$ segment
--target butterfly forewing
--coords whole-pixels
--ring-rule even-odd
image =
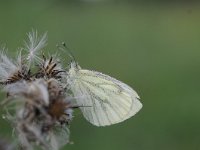
[[[138,99],[140,98],[135,91],[127,85],[109,76],[95,71],[85,70],[81,69],[71,68],[69,71],[68,82],[70,83],[70,87],[75,97],[80,97],[76,100],[78,105],[83,106],[88,106],[80,108],[83,113],[84,117],[91,123],[97,126],[104,126],[113,124],[121,122],[129,118],[135,114],[142,106]]]

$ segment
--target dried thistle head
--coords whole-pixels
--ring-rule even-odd
[[[58,79],[62,78],[62,73],[66,72],[62,69],[62,67],[59,61],[60,60],[57,60],[53,57],[52,56],[48,59],[46,58],[44,54],[43,53],[43,58],[41,62],[39,63],[38,67],[39,69],[37,75],[36,73],[36,78],[42,78],[40,77],[47,78],[47,79],[54,78]]]
[[[24,64],[23,59],[21,56],[21,50],[19,53],[16,61],[15,61],[10,58],[8,58],[6,54],[2,51],[0,54],[0,83],[3,84],[8,84],[16,82],[22,79],[28,80],[29,78],[30,73],[27,68],[26,64]]]
[[[38,38],[37,32],[33,32],[28,35],[28,41],[25,45],[26,52],[24,53],[20,52],[16,60],[9,58],[4,53],[0,53],[0,80],[4,90],[7,94],[7,98],[1,103],[6,110],[6,119],[10,122],[13,127],[16,138],[18,142],[18,148],[21,150],[30,150],[39,147],[42,149],[59,150],[61,146],[66,145],[69,141],[69,125],[73,117],[73,109],[77,107],[73,105],[72,101],[73,97],[66,90],[61,81],[66,72],[63,70],[58,58],[55,55],[48,58],[43,54],[39,56],[39,52],[46,44],[46,34]]]

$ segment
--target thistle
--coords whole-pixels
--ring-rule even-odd
[[[3,91],[7,93],[7,97],[1,102],[1,106],[6,110],[4,116],[11,124],[13,128],[15,137],[18,144],[17,147],[21,150],[31,150],[37,148],[44,149],[57,150],[61,147],[69,142],[69,125],[73,117],[73,109],[77,107],[70,101],[74,98],[66,92],[66,89],[61,82],[62,78],[67,75],[59,61],[59,59],[52,55],[48,57],[41,52],[46,45],[47,38],[46,34],[40,37],[38,35],[36,31],[33,31],[28,34],[28,39],[25,43],[25,47],[19,51],[17,58],[13,59],[7,56],[5,50],[1,50],[0,57],[0,83]]]

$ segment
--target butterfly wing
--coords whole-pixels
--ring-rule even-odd
[[[129,86],[107,75],[94,71],[79,69],[75,71],[69,71],[68,81],[70,88],[73,93],[75,97],[78,97],[77,104],[81,106],[87,106],[85,107],[80,107],[81,110],[85,118],[91,123],[97,126],[105,126],[121,122],[129,118],[139,111],[142,107],[142,104],[140,103],[138,94]]]

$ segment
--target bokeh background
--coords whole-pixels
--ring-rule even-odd
[[[76,111],[74,115],[74,119],[71,125],[71,139],[74,143],[63,148],[63,150],[78,150],[82,149],[87,150],[200,150],[200,44],[200,4],[196,1],[178,1],[156,0],[152,1],[144,0],[140,1],[122,0],[63,0],[10,0],[6,1],[0,0],[0,43],[7,46],[12,56],[18,47],[23,45],[23,41],[26,37],[26,33],[36,28],[40,34],[48,31],[48,43],[47,50],[56,51],[56,44],[65,41],[72,50],[80,65],[84,68],[91,69],[103,72],[123,81],[133,87],[139,94],[144,107],[136,116],[122,123],[106,127],[97,127],[93,126],[84,119],[80,111]],[[9,124],[0,118],[0,135],[10,137],[11,133]]]

